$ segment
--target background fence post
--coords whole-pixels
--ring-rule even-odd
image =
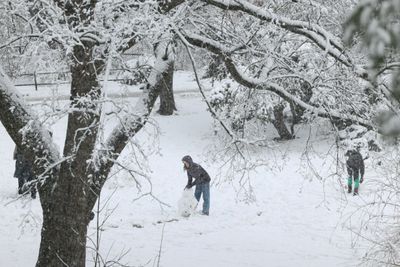
[[[38,91],[37,79],[36,75],[36,71],[33,73],[34,77],[35,90]]]

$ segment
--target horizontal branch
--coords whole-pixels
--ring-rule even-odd
[[[184,32],[182,34],[191,45],[207,49],[211,52],[221,56],[224,61],[226,67],[236,82],[246,87],[261,90],[266,90],[274,93],[290,103],[294,103],[311,112],[321,117],[338,119],[343,120],[350,120],[368,128],[378,128],[369,121],[368,121],[356,116],[343,114],[333,111],[328,112],[319,107],[313,106],[303,101],[290,93],[278,84],[259,79],[249,77],[240,71],[235,64],[233,60],[227,52],[231,50],[231,49],[225,47],[217,42],[196,34]]]

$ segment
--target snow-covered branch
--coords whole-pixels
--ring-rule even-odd
[[[400,69],[400,62],[390,62],[392,63],[388,63],[384,66],[378,71],[377,75],[379,75],[389,70]]]
[[[356,66],[347,54],[343,45],[340,40],[322,27],[316,24],[306,21],[294,20],[281,16],[275,14],[268,10],[263,9],[244,0],[202,0],[209,4],[225,10],[240,11],[255,17],[261,20],[272,23],[278,27],[293,33],[301,35],[309,39],[324,51],[331,56],[346,66],[353,69],[357,74],[359,76],[364,78],[368,76],[366,70],[358,66]]]
[[[161,87],[163,83],[163,76],[168,70],[169,66],[173,60],[173,54],[170,41],[165,39],[157,46],[156,53],[156,61],[148,79],[147,86],[144,88],[143,93],[136,103],[134,111],[123,117],[119,123],[111,133],[102,148],[95,156],[95,166],[96,180],[93,186],[93,191],[99,192],[116,160],[131,138],[133,137],[144,127],[148,120],[154,105],[160,93]],[[93,198],[90,205],[94,205],[95,199]]]
[[[42,36],[35,34],[28,34],[30,35],[19,36],[12,39],[5,43],[0,45],[0,49],[2,49],[20,40],[20,39],[29,38],[38,38]]]
[[[289,92],[279,85],[265,80],[249,77],[238,68],[231,57],[229,51],[233,50],[225,47],[217,42],[193,33],[183,32],[183,34],[188,42],[193,45],[204,48],[222,57],[227,68],[230,73],[235,80],[237,82],[245,87],[252,88],[259,90],[267,90],[276,94],[285,100],[290,103],[294,103],[307,110],[321,117],[338,119],[343,120],[350,120],[368,128],[378,128],[369,121],[368,121],[356,116],[344,114],[334,111],[327,111],[320,107],[313,106],[303,101],[299,98]]]
[[[18,147],[24,154],[25,157],[33,163],[33,170],[35,174],[39,175],[48,171],[48,167],[60,160],[59,152],[53,143],[49,132],[41,124],[39,120],[35,117],[33,112],[25,104],[10,80],[1,67],[0,68],[0,120],[10,136]]]
[[[157,0],[158,7],[157,9],[159,13],[164,14],[165,14],[171,11],[179,6],[185,2],[185,0]],[[117,48],[117,51],[122,53],[125,52],[134,46],[141,40],[141,36],[140,36],[135,32],[133,32],[129,35],[124,37],[125,41]],[[137,1],[133,1],[136,2],[130,5],[128,4],[124,4],[125,8],[130,8],[139,6],[138,5]]]
[[[166,13],[170,11],[180,5],[186,1],[184,0],[159,0],[157,1],[159,4],[159,11],[162,13]]]

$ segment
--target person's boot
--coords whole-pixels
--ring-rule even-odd
[[[352,193],[352,185],[348,185],[348,193]]]
[[[353,195],[355,196],[359,194],[358,192],[358,188],[354,188],[354,191]]]

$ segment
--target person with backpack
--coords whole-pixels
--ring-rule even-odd
[[[210,178],[209,174],[205,171],[203,167],[193,161],[191,157],[188,155],[181,158],[184,165],[184,169],[187,173],[188,178],[188,182],[185,188],[186,190],[196,185],[194,195],[197,201],[199,201],[202,194],[203,197],[203,204],[202,215],[209,215],[210,201]]]
[[[346,164],[349,177],[348,178],[348,193],[352,193],[352,189],[353,179],[354,181],[354,190],[353,195],[358,195],[359,193],[359,184],[363,182],[364,180],[364,173],[365,171],[364,160],[361,154],[356,150],[348,150],[345,155],[347,158]]]

